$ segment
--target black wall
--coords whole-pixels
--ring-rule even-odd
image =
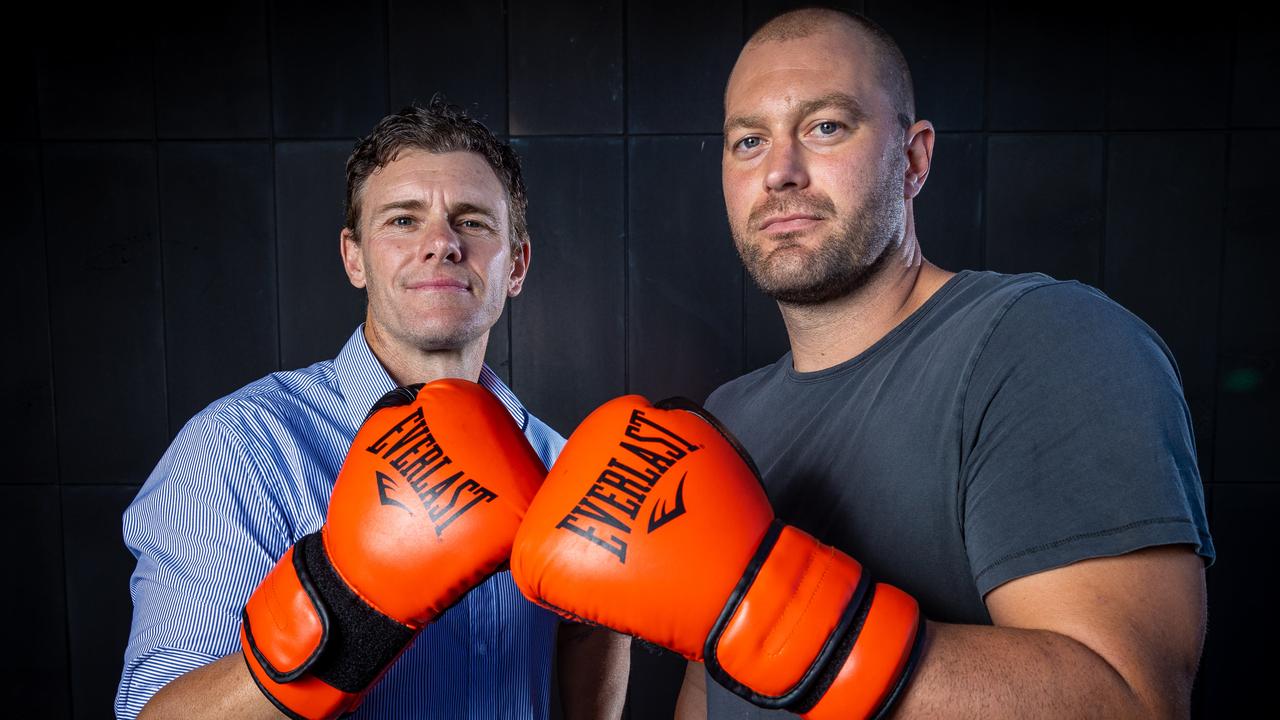
[[[308,3],[218,2],[206,15],[176,8],[153,16],[49,8],[33,24],[11,24],[0,47],[2,194],[10,265],[1,306],[10,311],[3,371],[5,473],[0,476],[0,537],[7,552],[0,704],[7,716],[107,717],[129,625],[131,558],[120,541],[120,514],[183,422],[206,403],[259,376],[334,356],[362,315],[362,295],[347,284],[337,257],[345,158],[355,140],[387,112],[442,91],[511,139],[526,164],[534,253],[529,283],[494,332],[488,358],[531,408],[566,434],[595,405],[621,392],[702,397],[720,383],[776,358],[786,346],[776,309],[745,280],[728,238],[718,178],[721,89],[743,37],[787,2],[415,3]],[[919,111],[940,130],[933,171],[916,211],[925,256],[949,269],[1036,270],[1097,285],[1153,325],[1176,352],[1192,411],[1219,562],[1209,571],[1210,627],[1196,698],[1198,716],[1231,716],[1244,707],[1276,707],[1267,685],[1280,635],[1268,618],[1277,594],[1276,540],[1263,526],[1280,508],[1277,288],[1271,277],[1280,260],[1272,170],[1280,161],[1280,34],[1273,20],[1233,4],[1202,6],[1186,14],[1066,5],[1027,11],[1025,4],[854,2],[898,38],[915,70]],[[630,705],[632,718],[670,716],[679,663],[638,650]]]

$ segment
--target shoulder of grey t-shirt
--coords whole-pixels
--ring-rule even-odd
[[[775,362],[757,369],[723,384],[711,393],[703,405],[711,413],[718,416],[717,408],[721,411],[727,407],[739,408],[750,404],[752,398],[758,395],[757,390],[768,383],[780,373],[785,374],[785,369],[791,365],[791,353],[788,351]]]
[[[1053,281],[1029,287],[1012,299],[993,322],[965,385],[962,439],[966,453],[961,477],[966,541],[976,583],[983,594],[1009,580],[1093,557],[1115,556],[1154,545],[1188,544],[1210,563],[1215,556],[1206,521],[1191,420],[1174,359],[1167,346],[1150,327],[1099,290],[1073,281]]]

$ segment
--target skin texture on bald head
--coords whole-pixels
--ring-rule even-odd
[[[782,41],[803,38],[829,26],[832,22],[842,22],[853,27],[855,23],[852,17],[845,13],[831,9],[807,8],[790,11],[777,16],[768,21],[749,38],[747,44],[751,45],[774,41]]]
[[[892,98],[899,122],[905,130],[915,118],[914,93],[910,71],[904,56],[891,36],[871,20],[861,15],[832,9],[807,8],[784,13],[770,20],[753,34],[747,42],[744,51],[763,44],[799,40],[824,32],[839,32],[848,36],[851,43],[863,44],[869,48],[876,65],[876,72],[880,85]]]

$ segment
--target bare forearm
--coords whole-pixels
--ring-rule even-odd
[[[249,720],[277,720],[284,717],[256,686],[240,653],[234,653],[183,675],[169,683],[150,700],[139,716],[139,720],[159,720],[165,718],[188,718],[196,720],[234,717]]]
[[[625,702],[630,662],[630,638],[599,627],[591,627],[574,623],[564,623],[561,627],[558,640],[558,675],[562,709],[567,720],[613,720],[621,717]]]
[[[929,623],[921,663],[895,710],[894,718],[972,717],[991,718],[1096,718],[1187,717],[1190,690],[1166,694],[1139,693],[1114,666],[1081,642],[1055,632],[998,627]]]

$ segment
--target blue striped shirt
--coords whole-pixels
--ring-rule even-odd
[[[114,710],[119,718],[133,718],[161,687],[186,672],[239,650],[240,612],[254,588],[292,543],[323,525],[332,486],[360,423],[373,403],[396,385],[367,346],[361,325],[336,358],[297,371],[273,373],[210,405],[187,422],[123,516],[124,540],[139,561],[129,584],[135,610]],[[491,577],[429,626],[366,697],[354,718],[546,718],[551,663],[558,618],[523,599],[506,571]],[[509,388],[486,366],[478,379],[508,408],[548,468],[564,444],[564,438],[527,412]]]

